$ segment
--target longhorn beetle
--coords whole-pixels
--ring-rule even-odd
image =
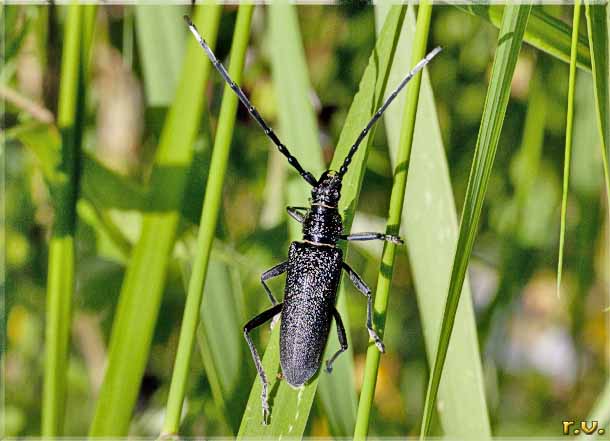
[[[311,207],[287,207],[288,214],[302,225],[303,239],[291,243],[287,260],[264,272],[261,276],[261,282],[273,306],[251,320],[243,328],[245,338],[250,349],[262,386],[263,424],[267,424],[269,414],[268,395],[268,381],[259,355],[249,335],[251,331],[280,314],[281,319],[280,330],[280,363],[284,379],[295,388],[304,385],[318,370],[330,330],[331,318],[335,318],[340,348],[326,363],[326,369],[330,374],[334,360],[349,347],[341,318],[335,306],[336,294],[342,270],[346,271],[354,286],[367,297],[367,330],[380,352],[385,352],[384,344],[372,327],[372,292],[359,275],[343,260],[342,250],[336,246],[339,240],[355,241],[382,240],[402,245],[402,240],[396,236],[370,232],[344,234],[338,207],[343,178],[359,146],[370,130],[390,104],[414,75],[418,72],[442,50],[439,46],[425,56],[402,81],[373,116],[354,142],[338,171],[326,170],[318,180],[303,168],[264,120],[239,87],[230,77],[189,18],[184,16],[189,28],[218,72],[235,93],[252,117],[305,181],[312,186]],[[283,303],[278,303],[265,281],[287,272]]]

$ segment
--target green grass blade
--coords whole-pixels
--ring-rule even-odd
[[[325,170],[315,117],[309,96],[310,84],[307,73],[307,66],[295,7],[287,3],[273,2],[269,8],[270,35],[272,44],[272,53],[271,57],[275,91],[279,106],[279,127],[282,138],[297,157],[303,159],[303,166],[317,177]],[[348,436],[352,432],[355,420],[356,398],[353,371],[353,353],[350,347],[334,365],[333,375],[321,375],[318,395],[334,436]],[[296,173],[292,173],[288,185],[287,201],[290,205],[303,206],[310,196],[311,187]],[[340,293],[337,307],[343,318],[344,326],[349,329],[345,296]],[[301,236],[301,225],[289,219],[290,240],[299,240]],[[339,345],[336,333],[332,332],[327,347],[329,352],[333,352]],[[287,166],[285,161],[282,157],[282,165]]]
[[[136,34],[143,74],[146,97],[148,105],[153,107],[168,106],[174,98],[180,77],[180,69],[183,58],[187,29],[176,25],[187,11],[185,7],[176,5],[140,5],[135,7]],[[160,52],[164,56],[159,56]]]
[[[524,36],[524,41],[541,50],[567,63],[570,63],[571,51],[572,31],[569,26],[559,19],[548,14],[538,7],[533,7]],[[504,6],[494,6],[482,4],[475,4],[471,5],[458,5],[457,7],[471,14],[487,20],[497,28],[500,28]],[[586,37],[581,35],[578,37],[577,66],[582,69],[591,70],[591,58]]]
[[[542,75],[539,69],[535,69],[530,85],[528,104],[520,148],[513,158],[510,172],[511,180],[515,190],[516,213],[513,226],[515,232],[522,240],[526,240],[526,234],[520,230],[519,226],[525,223],[527,199],[535,184],[541,161],[547,115],[548,98],[542,83]]]
[[[607,4],[592,5],[589,1],[585,2],[589,41],[592,52],[591,58],[598,126],[601,140],[600,146],[608,206],[610,211],[610,169],[609,160],[610,138],[610,114],[609,91],[610,63],[609,56]]]
[[[599,396],[587,420],[588,421],[599,421],[599,427],[606,428],[610,420],[610,380],[608,380],[605,385],[604,389]]]
[[[501,26],[488,89],[466,194],[455,255],[438,344],[427,391],[421,430],[422,438],[428,435],[440,382],[462,289],[475,238],[486,191],[490,176],[509,98],[511,82],[531,7],[527,5],[506,5]]]
[[[405,201],[401,226],[405,236],[420,314],[427,352],[431,363],[434,356],[440,330],[438,324],[442,318],[458,231],[456,210],[447,161],[428,72],[424,70],[421,87]],[[443,403],[443,411],[438,411],[444,434],[451,437],[467,438],[476,433],[482,439],[491,437],[490,423],[486,406],[484,384],[475,320],[469,283],[466,277],[462,291],[462,298],[457,313],[452,344],[447,356],[444,378],[439,387],[439,398]],[[390,79],[390,85],[400,81],[408,69],[411,57],[415,25],[414,13],[410,8],[403,27]],[[394,111],[385,114],[384,118],[392,162],[395,166],[402,119],[402,113]],[[377,5],[378,23],[382,22],[387,6]],[[404,107],[405,96],[399,96],[395,105],[399,110]],[[465,395],[471,399],[464,400]]]
[[[231,431],[236,434],[241,418],[241,408],[247,397],[250,373],[255,372],[250,360],[250,352],[244,344],[242,329],[246,319],[242,306],[244,299],[237,270],[231,267],[232,263],[220,260],[213,250],[205,287],[206,295],[203,301],[200,313],[201,318],[197,333],[197,343],[214,401]]]
[[[407,88],[397,155],[386,230],[386,234],[398,235],[404,202],[417,109],[422,75],[418,73],[413,78]],[[362,385],[354,434],[354,439],[365,439],[368,433],[370,417],[373,401],[381,354],[375,345],[368,345]],[[375,324],[379,335],[383,337],[386,318],[396,250],[396,245],[385,241],[381,260],[374,305]],[[432,11],[432,5],[426,0],[420,2],[410,65],[413,66],[425,56]]]
[[[299,390],[292,389],[285,381],[278,381],[276,376],[279,371],[279,326],[276,326],[272,334],[263,359],[263,365],[270,382],[270,397],[271,415],[270,424],[266,426],[262,425],[262,415],[260,395],[261,387],[259,379],[255,378],[238,436],[240,438],[251,437],[276,438],[281,436],[302,437],[308,419],[316,389],[319,375],[327,375],[322,372]],[[385,91],[389,69],[393,58],[399,30],[403,21],[406,7],[394,7],[388,18],[361,80],[360,87],[350,108],[333,160],[331,168],[337,169],[357,136],[380,104]],[[350,228],[363,174],[367,148],[371,138],[370,134],[368,138],[361,146],[361,150],[355,157],[343,182],[341,209],[346,231]]]
[[[188,377],[191,357],[195,340],[208,265],[217,225],[218,216],[220,209],[223,185],[228,163],[230,149],[238,103],[238,98],[229,85],[225,85],[218,126],[210,166],[211,172],[208,177],[197,242],[197,251],[189,283],[179,341],[169,393],[163,430],[163,434],[178,434],[179,425]],[[234,81],[240,83],[248,44],[251,18],[253,9],[253,5],[242,5],[239,9],[233,41],[229,74]],[[205,58],[205,54],[200,52],[199,57]]]
[[[572,148],[574,116],[574,104],[576,73],[576,62],[580,17],[580,8],[581,4],[580,0],[575,1],[573,13],[573,24],[572,51],[570,63],[569,76],[567,114],[565,142],[564,170],[563,181],[563,188],[561,210],[561,219],[559,245],[559,251],[557,273],[557,296],[560,296],[564,253],[566,222],[567,206],[567,200],[569,188],[570,170]]]
[[[211,67],[209,61],[201,56],[200,49],[196,41],[190,38],[178,88],[164,126],[155,160],[155,166],[151,180],[152,198],[176,207],[172,210],[148,213],[143,216],[141,237],[133,250],[123,283],[113,325],[107,367],[90,431],[90,436],[126,436],[147,360],[165,281],[168,261],[171,253],[180,216],[178,203],[182,199],[187,177],[187,171],[192,155],[192,147],[203,110],[203,93]],[[210,44],[214,46],[220,15],[220,7],[216,5],[198,7],[194,18]],[[174,25],[183,27],[184,23],[181,18]]]
[[[241,408],[247,397],[250,373],[255,369],[250,362],[250,356],[248,348],[244,346],[242,327],[246,320],[243,306],[244,295],[239,276],[239,269],[235,267],[236,258],[214,245],[210,258],[204,290],[206,294],[201,303],[199,324],[197,328],[197,348],[205,371],[206,379],[210,387],[217,415],[206,415],[208,423],[213,423],[217,417],[221,426],[208,429],[227,433],[236,432],[241,418]],[[187,291],[193,263],[198,249],[195,235],[186,233],[180,242],[180,263],[185,292]]]
[[[75,279],[75,258],[74,237],[76,230],[76,202],[78,197],[81,144],[85,116],[84,99],[88,53],[92,32],[92,19],[95,13],[95,7],[83,7],[75,4],[68,7],[62,58],[59,104],[58,109],[58,123],[62,142],[46,145],[47,150],[59,146],[57,162],[45,164],[49,169],[53,169],[48,180],[55,211],[52,237],[50,241],[47,282],[47,309],[45,335],[45,360],[42,402],[42,436],[47,437],[61,436],[64,423],[72,307]],[[54,154],[47,157],[52,159]]]

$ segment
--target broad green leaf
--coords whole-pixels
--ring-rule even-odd
[[[277,376],[279,369],[279,325],[273,331],[263,359],[263,365],[270,382],[270,396],[271,416],[269,425],[262,425],[261,386],[259,379],[255,378],[238,436],[239,438],[254,437],[301,437],[307,423],[318,381],[320,373],[307,384],[297,390],[293,389],[284,381],[278,381]],[[394,7],[389,16],[362,78],[359,89],[350,108],[335,154],[331,168],[337,169],[357,136],[381,103],[385,90],[389,70],[393,57],[399,30],[404,19],[405,7]],[[367,147],[372,137],[369,135],[362,145],[343,181],[341,209],[346,232],[350,229],[363,175]]]
[[[316,176],[320,176],[325,169],[322,158],[322,153],[315,116],[309,96],[310,85],[295,6],[274,1],[269,8],[269,18],[273,77],[279,111],[279,127],[282,138],[296,156],[302,160],[302,165]],[[349,436],[352,432],[355,418],[356,398],[353,374],[353,352],[350,347],[335,363],[331,375],[321,373],[318,395],[334,436]],[[286,201],[293,206],[306,206],[310,196],[311,186],[295,173],[291,173]],[[337,306],[342,318],[346,330],[350,330],[345,296],[341,290]],[[336,333],[331,332],[324,358],[329,358],[340,345]],[[289,218],[290,240],[298,240],[302,237],[301,225]],[[283,157],[283,166],[289,167]]]
[[[148,357],[166,277],[167,267],[180,217],[178,210],[163,212],[153,212],[143,215],[142,231],[139,241],[134,247],[123,283],[112,329],[107,366],[90,431],[90,436],[125,436],[128,432],[131,417]],[[203,110],[204,91],[211,66],[207,59],[200,56],[200,49],[196,41],[191,39],[187,45],[187,52],[182,64],[182,73],[175,97],[166,118],[155,160],[155,166],[151,179],[152,199],[170,202],[182,199],[187,177],[185,171],[191,162],[193,145]],[[194,21],[199,25],[210,44],[214,46],[220,15],[220,7],[216,5],[198,7]],[[176,27],[185,27],[181,18],[174,23]]]
[[[510,5],[505,7],[484,108],[463,208],[457,244],[439,338],[428,387],[420,436],[424,438],[428,435],[435,406],[437,394],[447,354],[461,294],[476,234],[487,187],[491,173],[510,93],[510,86],[531,8],[530,4]]]
[[[453,254],[457,240],[457,217],[448,166],[438,120],[432,87],[428,73],[424,70],[421,87],[405,201],[401,226],[406,241],[428,356],[432,361],[439,335],[439,323],[442,317],[450,277]],[[452,343],[447,355],[446,369],[439,387],[439,399],[444,405],[438,412],[444,435],[453,438],[467,438],[476,433],[482,438],[490,438],[491,432],[485,397],[484,383],[469,281],[466,277],[462,291],[462,296],[457,312]],[[414,14],[410,8],[404,24],[389,82],[393,85],[401,79],[409,68],[408,62],[411,58],[415,24]],[[391,158],[394,165],[398,146],[403,104],[407,96],[399,96],[395,105],[398,111],[388,111],[384,117]],[[376,5],[377,24],[385,14],[387,7]]]
[[[541,50],[567,63],[570,61],[572,31],[570,27],[561,20],[546,13],[539,7],[533,7],[530,16],[524,35],[524,41]],[[504,6],[499,5],[474,4],[470,5],[457,5],[458,8],[488,21],[496,27],[500,28]],[[579,34],[577,56],[577,66],[583,69],[591,70],[591,59],[586,38]]]

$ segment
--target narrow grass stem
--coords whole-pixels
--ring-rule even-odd
[[[58,123],[61,134],[61,161],[57,165],[57,180],[50,183],[55,213],[52,235],[49,246],[49,253],[47,283],[47,312],[45,328],[45,358],[42,400],[42,414],[41,433],[43,437],[62,436],[65,413],[67,388],[67,378],[72,307],[72,299],[74,292],[75,259],[74,238],[76,226],[76,202],[78,195],[80,156],[84,107],[84,72],[86,45],[90,40],[83,32],[85,19],[83,7],[73,3],[68,9],[62,58],[59,102],[58,106]]]
[[[560,297],[563,265],[566,227],[567,201],[568,197],[571,159],[574,118],[574,113],[577,51],[578,44],[581,0],[576,0],[574,4],[573,15],[572,40],[570,64],[569,69],[569,77],[568,94],[565,147],[563,185],[560,228],[559,249],[557,272],[557,297]]]
[[[74,292],[74,239],[72,235],[52,238],[49,247],[49,257],[47,287],[47,297],[45,339],[45,355],[44,378],[42,401],[42,428],[41,433],[43,437],[52,437],[61,436],[63,429],[67,383],[67,372],[69,353],[69,340],[73,290]]]
[[[399,228],[404,202],[408,172],[422,74],[420,71],[412,80],[408,87],[401,131],[400,146],[398,151],[387,224],[386,234],[397,235]],[[380,351],[372,344],[368,346],[363,383],[359,402],[354,435],[354,439],[365,439],[368,433],[369,423],[380,359]],[[396,249],[395,244],[386,241],[383,251],[374,304],[374,321],[377,325],[377,331],[382,337],[386,318]],[[412,66],[424,57],[430,24],[432,4],[425,0],[420,3],[419,8],[412,57]]]
[[[228,161],[238,103],[238,98],[229,86],[225,85],[217,132],[213,150],[197,241],[197,252],[190,279],[178,346],[168,399],[166,416],[163,428],[163,434],[177,434],[187,383],[190,364],[199,318],[210,254],[212,248],[221,202],[222,192]],[[232,47],[229,74],[236,83],[240,83],[245,60],[246,51],[248,46],[250,25],[253,9],[253,4],[244,4],[239,7]]]

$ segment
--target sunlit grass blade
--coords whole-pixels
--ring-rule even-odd
[[[143,217],[141,237],[133,250],[123,283],[113,325],[106,371],[90,431],[90,436],[126,436],[149,352],[166,276],[168,260],[171,253],[180,216],[179,210],[187,177],[187,171],[192,155],[192,147],[203,110],[204,90],[211,66],[208,60],[201,56],[200,49],[196,41],[189,39],[180,80],[175,96],[164,125],[155,159],[155,167],[151,178],[152,198],[174,208],[163,212],[146,213]],[[220,15],[220,5],[200,6],[195,15],[195,20],[210,44],[214,46]],[[175,25],[184,28],[184,23],[181,18]]]
[[[576,0],[573,10],[572,49],[569,72],[568,98],[565,143],[563,187],[561,210],[561,218],[557,275],[557,295],[559,298],[561,291],[561,287],[563,264],[566,224],[567,202],[569,187],[573,133],[574,115],[574,104],[576,73],[576,64],[580,17],[580,12],[581,0]]]
[[[404,202],[410,159],[422,74],[418,72],[407,87],[396,162],[394,168],[393,182],[386,230],[386,234],[398,235]],[[370,417],[373,401],[381,354],[376,345],[369,345],[367,351],[362,388],[358,405],[358,410],[354,434],[354,439],[365,439],[368,433]],[[396,244],[385,242],[381,259],[380,268],[374,302],[374,324],[379,336],[383,337],[389,299],[396,249]],[[426,49],[432,11],[432,5],[426,0],[420,2],[412,53],[409,65],[413,66],[426,55]]]
[[[458,231],[455,205],[433,92],[428,72],[424,70],[421,86],[406,193],[401,226],[406,242],[426,347],[429,359],[433,359],[440,330],[438,325],[442,318]],[[445,373],[439,387],[439,398],[443,403],[443,409],[438,411],[444,434],[450,437],[467,438],[476,433],[481,439],[491,437],[490,424],[486,405],[484,383],[469,282],[467,277],[462,290],[462,297],[457,313],[451,347],[447,355]],[[415,25],[414,13],[410,8],[403,26],[389,84],[396,84],[408,70],[411,57]],[[395,166],[399,140],[405,96],[399,96],[395,105],[399,111],[388,111],[384,117],[391,159]],[[388,6],[376,5],[377,24],[385,16]]]
[[[279,106],[279,126],[281,137],[298,158],[303,158],[303,166],[317,177],[325,170],[315,116],[309,96],[310,85],[295,6],[274,1],[269,8],[270,33],[272,45],[271,59],[275,91]],[[333,435],[338,436],[348,436],[352,431],[355,419],[356,398],[353,374],[353,353],[350,347],[335,363],[332,375],[321,375],[318,396],[321,401]],[[301,206],[306,204],[310,196],[311,187],[296,173],[292,173],[288,184],[287,201],[289,205]],[[349,324],[344,295],[340,294],[337,307],[343,318],[344,327],[349,330]],[[300,240],[302,226],[288,218],[291,240]],[[327,352],[334,352],[339,345],[336,333],[332,332],[327,345]],[[283,165],[288,165],[282,157]]]
[[[484,108],[463,208],[458,239],[439,339],[427,391],[420,435],[422,438],[428,435],[435,406],[437,394],[443,370],[462,289],[472,251],[487,187],[491,173],[510,93],[511,82],[522,42],[531,7],[530,3],[522,5],[509,5],[505,7]]]
[[[211,172],[208,177],[197,242],[197,250],[190,278],[178,346],[170,388],[163,430],[163,434],[178,434],[180,419],[190,368],[190,362],[197,331],[204,286],[207,274],[209,259],[214,239],[221,202],[222,192],[228,161],[238,103],[238,98],[229,85],[225,85],[219,120],[210,167]],[[237,84],[241,81],[248,41],[253,4],[240,6],[233,40],[229,75]],[[202,58],[207,58],[203,52],[198,55]]]
[[[524,36],[524,41],[541,50],[567,63],[570,63],[571,51],[572,32],[569,26],[561,20],[550,15],[539,7],[533,7]],[[484,19],[493,24],[496,28],[500,28],[504,6],[483,4],[473,4],[471,5],[457,5],[458,8]],[[577,67],[587,70],[591,70],[591,60],[588,43],[585,36],[580,35],[578,40],[577,59]]]
[[[610,62],[607,8],[607,4],[599,4],[593,5],[587,0],[585,3],[589,41],[591,49],[591,58],[598,126],[601,141],[600,146],[608,207],[610,211],[610,168],[609,161],[610,139],[610,104],[609,100],[610,86]]]
[[[276,376],[279,371],[279,325],[273,331],[263,359],[263,365],[270,382],[270,396],[271,416],[269,425],[262,425],[261,386],[259,379],[255,379],[243,418],[238,437],[301,437],[305,429],[318,382],[319,375],[328,375],[323,371],[306,385],[298,390],[293,389],[284,381],[278,381]],[[394,7],[389,15],[361,81],[359,90],[352,103],[331,165],[332,170],[339,167],[351,145],[380,104],[385,91],[389,69],[394,55],[399,30],[403,21],[406,7]],[[355,157],[343,182],[341,210],[346,231],[350,229],[363,175],[366,152],[371,135],[361,146],[359,152]]]
[[[75,253],[74,240],[77,219],[76,206],[79,190],[79,172],[82,136],[85,117],[84,97],[88,55],[96,7],[85,7],[74,4],[68,7],[63,48],[57,122],[61,135],[61,142],[47,145],[47,150],[60,146],[59,162],[45,164],[49,168],[58,167],[50,173],[48,180],[55,212],[52,235],[49,246],[45,340],[45,359],[42,401],[42,415],[41,432],[44,437],[62,436],[65,415],[67,378],[73,295],[75,287]]]

